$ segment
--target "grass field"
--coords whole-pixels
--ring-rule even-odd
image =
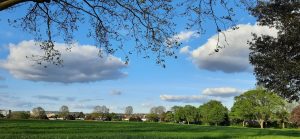
[[[265,139],[277,139],[300,138],[300,130],[294,129],[261,129],[249,128],[227,127],[200,126],[198,125],[185,125],[161,123],[143,123],[121,122],[108,122],[86,121],[49,121],[27,120],[0,120],[0,139],[147,139],[194,139],[200,139],[204,138],[213,139],[222,139],[239,138],[246,139],[250,138]]]

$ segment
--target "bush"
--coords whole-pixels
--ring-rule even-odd
[[[75,120],[75,116],[71,115],[68,115],[63,118],[66,120]]]
[[[30,113],[28,112],[12,112],[9,117],[9,119],[29,119],[30,117]]]
[[[290,119],[292,123],[296,124],[299,128],[300,124],[300,105],[296,107],[292,110]]]
[[[129,118],[129,121],[138,122],[142,122],[142,119],[140,117],[136,116],[133,116]]]

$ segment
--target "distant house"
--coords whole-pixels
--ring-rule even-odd
[[[6,117],[10,114],[11,114],[11,110],[8,110],[0,109],[0,114],[1,114]]]

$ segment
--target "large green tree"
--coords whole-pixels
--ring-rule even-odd
[[[204,104],[199,107],[201,116],[204,123],[215,125],[220,125],[220,123],[224,122],[225,119],[228,114],[228,110],[225,106],[224,107],[220,101],[212,100]]]
[[[251,90],[244,93],[239,96],[238,95],[235,99],[234,105],[239,105],[239,107],[235,107],[236,115],[243,118],[251,118],[251,117],[259,123],[261,128],[264,128],[264,122],[269,119],[271,118],[269,117],[275,116],[278,111],[279,113],[281,109],[285,104],[283,99],[274,93],[266,91],[267,90],[261,89],[257,89],[255,90]]]
[[[274,37],[265,35],[259,36],[254,34],[254,40],[250,44],[250,62],[254,67],[254,71],[259,85],[262,85],[271,91],[275,92],[279,95],[290,100],[299,100],[300,92],[300,23],[300,0],[268,0],[266,1],[258,1],[258,3],[255,7],[251,9],[252,14],[257,18],[259,24],[268,26],[275,27],[278,31],[277,37]]]

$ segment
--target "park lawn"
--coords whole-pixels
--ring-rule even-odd
[[[126,122],[109,122],[87,121],[58,121],[36,120],[0,120],[0,139],[203,139],[207,138],[210,139],[250,139],[254,138],[257,139],[287,139],[300,138],[300,130],[296,129],[262,129],[252,128],[230,127],[218,127],[210,126],[188,125],[161,123]]]

